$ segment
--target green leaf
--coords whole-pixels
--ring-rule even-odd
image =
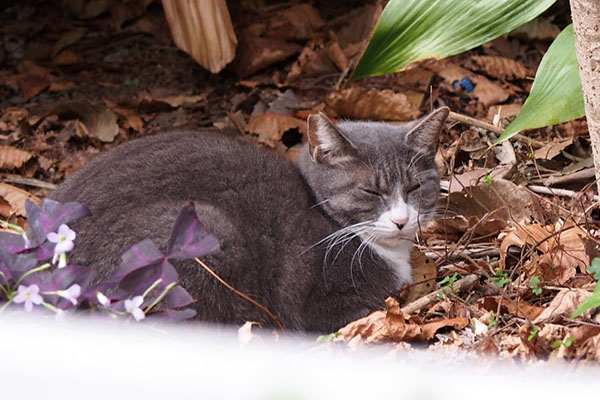
[[[575,49],[575,39],[572,25],[568,25],[554,41],[543,58],[539,66],[530,94],[526,100],[520,113],[495,143],[496,144],[511,137],[522,130],[538,128],[571,120],[585,115],[584,101]]]
[[[352,79],[399,71],[416,61],[432,58],[443,58],[463,52],[496,38],[532,20],[552,5],[556,0],[397,0],[390,0],[386,6],[381,16],[368,46],[353,74]]]
[[[578,317],[586,311],[600,306],[600,291],[595,290],[593,294],[584,301],[582,303],[573,313],[571,317],[572,318]],[[597,284],[596,289],[600,288],[600,284]]]
[[[600,281],[600,258],[597,257],[592,260],[591,266],[586,270],[589,272],[594,274],[594,278],[598,281]]]

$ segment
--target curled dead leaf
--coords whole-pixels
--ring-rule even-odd
[[[272,113],[263,113],[251,119],[246,126],[247,131],[259,135],[258,141],[271,147],[275,147],[275,144],[280,141],[284,133],[285,132],[294,129],[298,130],[304,137],[306,134],[306,122],[299,119],[284,115]]]
[[[570,318],[577,307],[591,295],[591,293],[585,290],[579,289],[564,289],[559,291],[557,295],[552,300],[550,303],[534,321],[535,324],[550,322],[557,322],[564,318]]]
[[[26,191],[11,185],[4,183],[0,183],[0,196],[10,204],[11,209],[11,213],[22,217],[26,216],[25,201],[28,199],[32,201],[37,204],[41,204],[41,200],[37,196],[33,195]]]
[[[436,333],[441,329],[447,327],[451,327],[458,330],[463,329],[468,325],[468,320],[463,317],[441,320],[423,324],[418,317],[414,317],[404,313],[400,308],[399,304],[394,298],[390,297],[386,301],[387,310],[374,312],[367,316],[351,323],[340,329],[340,335],[339,339],[348,342],[358,337],[368,342],[377,342],[390,340],[395,341],[427,341],[433,339]]]
[[[11,146],[0,146],[0,169],[10,169],[19,168],[32,157],[31,153]]]
[[[280,40],[257,37],[249,34],[241,34],[237,54],[232,64],[232,66],[237,75],[241,77],[247,77],[262,69],[284,60],[297,53],[302,49],[299,45]]]
[[[532,262],[536,262],[542,272],[545,266],[551,270],[541,274],[543,279],[548,282],[556,282],[561,285],[577,274],[577,267],[584,271],[591,262],[585,248],[588,234],[585,229],[569,221],[565,222],[558,221],[554,226],[542,226],[538,224],[519,224],[503,238],[500,247],[500,267],[504,269],[506,265],[506,257],[509,247],[514,246],[522,248],[526,245],[533,246],[542,253],[539,258],[533,257]],[[532,270],[532,265],[527,268]]]
[[[57,115],[63,120],[76,119],[80,120],[85,126],[89,135],[97,138],[104,142],[112,142],[119,133],[119,128],[116,115],[102,104],[93,104],[86,100],[80,100],[59,104],[49,113]]]

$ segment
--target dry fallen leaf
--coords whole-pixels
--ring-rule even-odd
[[[302,135],[306,135],[306,125],[305,121],[299,119],[284,115],[272,113],[263,113],[251,119],[246,126],[247,131],[259,135],[258,141],[271,147],[275,147],[276,143],[280,141],[284,133],[285,132],[292,129],[297,129]]]
[[[248,321],[238,329],[238,340],[244,346],[251,342],[262,342],[262,338],[252,332],[252,327],[255,325],[260,327],[260,324],[258,322]]]
[[[357,119],[389,120],[394,121],[404,121],[416,119],[421,114],[420,109],[420,102],[414,102],[405,93],[397,93],[391,90],[367,89],[358,86],[355,86],[332,93],[326,100],[326,102],[339,116]]]
[[[51,56],[52,57],[56,56],[60,51],[76,43],[81,40],[85,36],[87,32],[87,28],[83,27],[78,27],[68,32],[64,33],[54,45],[52,49]]]
[[[22,165],[32,157],[31,153],[11,146],[0,146],[0,169],[12,169],[21,167]]]
[[[454,192],[449,195],[448,201],[451,212],[447,218],[438,220],[428,226],[428,231],[449,232],[464,232],[472,227],[478,235],[484,235],[497,234],[509,224],[522,223],[541,219],[542,213],[539,204],[528,190],[505,179],[493,179],[490,185],[484,183],[471,187],[465,187],[461,192]]]
[[[29,199],[30,200],[37,204],[41,204],[41,200],[36,196],[31,194],[26,191],[5,183],[0,183],[0,196],[4,199],[10,204],[11,208],[11,213],[24,217],[26,215],[25,204],[25,200]]]
[[[507,118],[516,117],[521,111],[523,104],[514,104],[494,105],[489,108],[488,113],[486,119],[492,123],[495,119],[501,120]]]
[[[345,70],[348,66],[348,60],[342,51],[337,42],[331,42],[324,44],[322,40],[309,42],[302,51],[297,60],[292,66],[291,72],[287,75],[287,82],[296,82],[302,77],[318,76],[335,73]]]
[[[78,119],[84,124],[88,134],[99,139],[104,142],[112,142],[119,133],[119,128],[116,115],[101,104],[93,104],[86,100],[80,100],[60,104],[53,109],[50,114],[58,115],[62,120]]]
[[[573,143],[573,137],[563,139],[554,139],[550,142],[546,143],[542,148],[535,150],[534,155],[535,159],[541,159],[550,160],[559,155],[562,151]]]
[[[265,37],[284,40],[305,40],[309,39],[325,25],[317,10],[312,5],[305,3],[285,7],[270,18],[266,30]]]
[[[454,82],[459,82],[466,77],[470,79],[474,85],[474,89],[472,93],[463,92],[462,95],[469,96],[473,96],[479,99],[484,105],[489,106],[506,101],[509,96],[509,92],[496,83],[492,82],[483,76],[472,72],[447,61],[440,61],[427,65],[445,80],[451,91],[455,90],[453,86]]]
[[[579,289],[564,289],[559,291],[557,295],[552,300],[550,303],[543,311],[533,322],[537,324],[549,322],[557,322],[564,318],[570,318],[573,313],[578,306],[592,294],[588,291]]]
[[[437,275],[437,267],[434,261],[425,256],[425,254],[417,250],[413,249],[410,262],[412,269],[412,275],[414,284],[410,286],[404,302],[408,303],[413,301],[432,292],[435,288],[435,282]]]
[[[505,270],[506,264],[506,255],[509,247],[514,246],[522,248],[526,245],[534,246],[536,250],[542,253],[538,258],[532,257],[536,264],[527,268],[532,268],[539,265],[543,273],[532,272],[531,275],[540,275],[548,282],[555,281],[559,284],[563,284],[577,274],[577,267],[584,271],[589,264],[590,260],[585,248],[588,233],[581,227],[574,225],[569,221],[565,223],[559,221],[553,226],[542,226],[538,224],[519,224],[503,238],[500,247],[500,267]],[[546,265],[551,269],[544,271]]]
[[[27,110],[23,108],[17,107],[8,107],[3,110],[3,114],[0,118],[0,131],[12,131],[16,130],[21,121],[25,120],[29,114]]]
[[[246,33],[241,35],[237,54],[232,64],[233,69],[239,77],[247,77],[262,69],[284,60],[300,51],[302,47],[297,44],[279,40],[257,37]]]
[[[487,75],[501,79],[501,80],[524,79],[528,77],[533,77],[534,73],[521,63],[511,58],[496,56],[492,56],[480,55],[471,57],[471,59],[481,72],[485,72]]]
[[[350,323],[340,330],[340,335],[339,339],[348,342],[357,337],[361,338],[368,342],[375,342],[391,340],[396,341],[409,341],[413,340],[422,341],[427,341],[433,339],[436,333],[441,329],[447,327],[451,327],[458,330],[463,329],[468,325],[468,320],[463,317],[442,320],[422,324],[419,318],[408,315],[401,311],[399,303],[393,298],[389,297],[386,301],[387,311],[376,311],[369,315],[356,321]]]

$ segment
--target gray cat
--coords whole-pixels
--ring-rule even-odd
[[[411,279],[409,256],[415,231],[433,215],[439,192],[439,175],[434,161],[439,135],[448,114],[448,108],[442,108],[421,119],[398,126],[375,122],[345,122],[335,125],[321,113],[308,118],[308,142],[297,165],[269,153],[212,131],[173,131],[128,142],[99,156],[63,183],[50,197],[60,201],[78,201],[89,206],[94,216],[77,221],[72,227],[78,234],[70,261],[95,267],[97,280],[105,279],[120,262],[120,254],[140,240],[150,238],[164,251],[176,214],[187,202],[194,201],[200,219],[219,242],[220,248],[203,259],[225,281],[274,312],[286,329],[330,332],[384,305],[384,299]],[[176,264],[182,284],[195,298],[208,297],[196,306],[200,320],[238,324],[249,320],[272,326],[273,321],[259,308],[234,294],[193,261]]]

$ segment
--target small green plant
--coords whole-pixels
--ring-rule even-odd
[[[136,87],[139,85],[140,81],[139,77],[134,77],[136,78],[131,78],[125,79],[124,84],[127,86],[132,87]]]
[[[578,308],[574,312],[571,317],[572,318],[579,316],[590,309],[594,309],[600,306],[600,258],[596,257],[592,262],[591,265],[587,270],[594,275],[594,279],[598,281],[595,287],[593,294],[580,304]]]
[[[540,286],[541,282],[539,278],[536,276],[534,276],[531,280],[531,286],[532,292],[536,295],[541,295],[543,290],[542,289]]]
[[[491,172],[488,174],[487,174],[483,181],[488,186],[492,184],[493,177]]]
[[[489,313],[490,317],[490,321],[488,325],[490,327],[496,326],[497,324],[497,316],[495,312],[494,311],[490,311]]]
[[[561,346],[561,345],[567,348],[568,348],[575,342],[576,338],[573,336],[568,336],[564,341],[558,340],[554,341],[552,345],[552,348],[555,349]]]
[[[462,277],[459,273],[455,273],[451,276],[447,276],[442,279],[439,283],[439,284],[441,288],[440,297],[445,300],[445,295],[455,292],[453,288],[454,284],[458,279]]]
[[[495,283],[499,288],[503,288],[509,281],[509,277],[507,272],[506,272],[501,269],[499,269],[495,271],[495,275],[490,277],[489,280]]]
[[[539,326],[535,325],[531,331],[528,337],[528,341],[530,341],[534,339],[537,335],[539,331]]]
[[[334,332],[326,335],[322,335],[318,336],[317,341],[322,342],[330,342],[334,340],[336,338],[342,335],[341,332],[337,331],[339,332]]]

